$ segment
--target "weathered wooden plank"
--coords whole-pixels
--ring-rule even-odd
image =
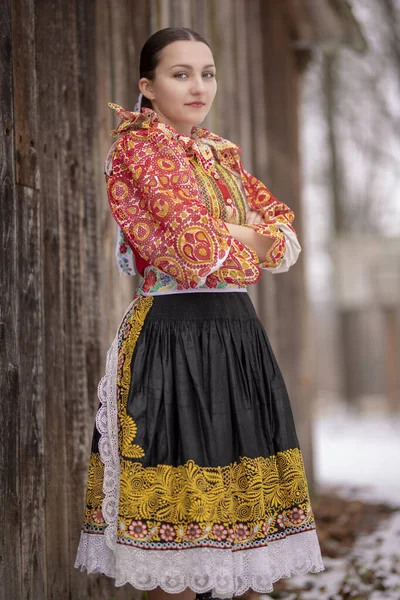
[[[158,0],[147,0],[146,4],[148,4],[150,13],[150,32],[152,33],[159,29],[158,24]]]
[[[151,5],[149,1],[141,3],[137,3],[136,5],[129,3],[130,14],[129,18],[131,26],[132,36],[132,41],[134,48],[134,52],[132,56],[133,64],[132,62],[133,67],[130,71],[130,73],[133,78],[132,86],[136,86],[134,89],[139,92],[138,84],[139,76],[139,69],[140,53],[143,46],[146,41],[151,34]],[[136,101],[136,96],[134,96],[134,100]]]
[[[171,26],[171,0],[158,0],[158,15],[157,13],[158,18],[157,29],[162,29]]]
[[[251,9],[246,8],[246,4],[242,3],[246,12],[244,19],[246,23],[248,44],[247,61],[243,66],[251,75],[246,84],[249,91],[249,99],[246,109],[251,118],[249,126],[252,140],[251,149],[252,160],[251,165],[255,175],[265,181],[267,177],[267,168],[269,152],[268,136],[266,120],[265,91],[263,55],[262,35],[260,3],[263,0],[252,0],[251,5]]]
[[[136,66],[133,60],[133,54],[134,50],[132,42],[132,33],[131,28],[133,24],[129,18],[129,3],[125,0],[119,1],[113,0],[110,3],[110,18],[109,22],[110,42],[110,46],[112,61],[112,92],[115,99],[112,101],[127,107],[133,102],[136,95]]]
[[[21,508],[20,512],[22,559],[22,599],[31,600],[47,597],[46,563],[44,550],[46,543],[45,510],[44,431],[45,409],[43,398],[44,383],[43,378],[43,316],[42,293],[41,236],[39,196],[37,191],[25,186],[17,186],[18,218],[17,230],[18,234],[19,312],[20,327],[19,331],[20,383],[19,387],[20,417],[20,447],[19,451]],[[14,83],[20,81],[19,76]]]
[[[191,27],[191,1],[174,0],[170,0],[170,20],[168,26],[177,27]]]
[[[210,33],[209,28],[209,20],[210,4],[209,0],[202,0],[201,2],[194,0],[189,0],[185,3],[189,6],[190,10],[189,14],[190,18],[190,23],[189,27],[196,31],[206,38],[209,43],[212,41],[208,39]]]
[[[20,412],[19,435],[20,488],[21,506],[20,514],[21,532],[21,565],[22,599],[46,597],[46,563],[43,551],[46,541],[44,502],[45,493],[44,446],[43,363],[43,320],[41,246],[42,238],[38,190],[39,186],[39,171],[37,160],[38,129],[36,72],[35,67],[35,25],[33,0],[23,3],[16,0],[12,5],[14,126],[16,170],[17,221],[19,294],[18,318],[20,322],[19,337],[19,401],[24,408]]]
[[[251,108],[252,100],[250,92],[250,79],[254,77],[254,73],[253,69],[249,69],[249,62],[248,58],[249,48],[254,33],[247,37],[248,33],[246,25],[247,14],[253,10],[254,2],[249,3],[242,0],[233,0],[234,16],[234,33],[237,50],[235,55],[236,63],[236,94],[233,102],[235,109],[239,136],[237,141],[243,149],[243,160],[249,170],[253,169],[251,148],[253,133],[251,127]]]
[[[108,102],[112,101],[132,110],[137,97],[137,86],[140,48],[138,49],[134,36],[134,31],[141,28],[141,21],[128,20],[133,17],[131,3],[114,6],[115,2],[104,0],[96,3],[96,73],[97,89],[96,100],[98,126],[96,131],[97,139],[95,146],[95,184],[99,207],[98,225],[99,229],[100,250],[98,259],[101,276],[100,281],[100,295],[104,312],[101,327],[102,350],[109,346],[115,334],[115,330],[122,316],[123,308],[129,304],[133,295],[134,280],[130,277],[119,274],[116,268],[114,251],[117,227],[110,213],[106,192],[104,174],[104,161],[110,147],[115,140],[108,134],[114,125],[113,111],[108,107]],[[131,54],[136,57],[137,63],[133,62],[128,66],[125,56],[129,45]],[[137,19],[141,19],[145,13],[145,9],[141,8]],[[147,36],[145,30],[142,34],[143,44]]]
[[[95,2],[77,3],[76,12],[72,10],[68,18],[61,12],[61,21],[67,22],[69,35],[66,47],[62,46],[62,53],[74,55],[67,81],[69,92],[62,114],[70,112],[73,117],[65,140],[67,149],[61,164],[74,165],[72,199],[67,191],[66,197],[72,213],[76,212],[72,229],[69,215],[64,213],[66,252],[70,258],[75,255],[77,273],[73,279],[75,303],[66,313],[66,325],[69,329],[66,336],[71,342],[65,354],[65,373],[74,371],[76,367],[70,356],[78,352],[80,377],[70,379],[70,385],[66,384],[66,416],[69,432],[67,444],[67,468],[70,475],[69,492],[69,561],[70,583],[69,592],[75,600],[79,600],[97,596],[105,590],[100,577],[88,578],[86,574],[75,569],[74,565],[82,521],[88,461],[93,422],[93,406],[97,400],[96,388],[99,377],[100,357],[99,312],[93,308],[98,306],[99,285],[98,253],[99,241],[97,222],[98,215],[95,188],[93,180],[93,162],[88,158],[92,156],[95,117],[92,106],[92,95],[96,85],[95,39],[91,31],[95,18]],[[81,315],[78,323],[71,322],[71,311],[80,311]],[[71,157],[68,152],[70,148],[75,154]],[[67,168],[64,177],[69,177]],[[67,292],[67,298],[71,299],[71,294]],[[65,287],[70,287],[65,279]],[[80,339],[77,348],[77,335]]]
[[[99,287],[100,282],[99,259],[100,244],[98,222],[100,205],[96,192],[94,163],[90,158],[96,143],[96,131],[97,127],[96,116],[93,112],[93,102],[92,93],[96,86],[96,43],[95,38],[92,34],[92,28],[96,15],[96,1],[77,3],[78,68],[80,107],[81,155],[81,183],[83,192],[84,226],[83,259],[85,310],[85,317],[87,325],[86,356],[87,381],[89,405],[92,406],[90,398],[96,397],[97,383],[96,379],[99,375],[102,359],[100,344],[99,324],[101,317],[97,310],[91,310],[91,307],[99,306],[100,302]]]
[[[68,541],[68,479],[66,453],[65,376],[64,365],[65,340],[64,327],[63,275],[64,269],[63,228],[61,206],[65,201],[60,178],[60,141],[61,137],[60,116],[58,109],[58,89],[62,87],[64,66],[72,58],[59,54],[59,40],[63,26],[61,22],[56,1],[47,0],[35,3],[36,25],[36,63],[38,87],[38,120],[47,126],[42,128],[38,156],[42,175],[40,199],[41,203],[43,239],[43,290],[44,322],[43,333],[45,341],[43,356],[45,368],[45,387],[43,397],[46,413],[45,443],[46,541],[47,583],[47,598],[61,600],[69,598]]]
[[[213,48],[215,48],[215,52],[217,63],[217,73],[221,74],[219,81],[218,93],[215,100],[215,108],[218,114],[218,134],[233,141],[239,139],[239,129],[237,109],[237,97],[236,58],[238,50],[233,27],[227,26],[227,24],[232,23],[234,18],[234,7],[231,0],[219,0],[215,7],[215,38],[213,35]]]
[[[94,163],[90,158],[97,141],[96,128],[96,118],[93,112],[92,93],[96,86],[96,43],[91,31],[96,14],[96,1],[77,4],[78,72],[80,95],[81,167],[80,171],[83,194],[83,221],[84,233],[83,246],[84,302],[86,326],[86,364],[87,380],[88,416],[92,414],[98,403],[97,392],[97,385],[100,378],[104,360],[101,344],[100,331],[100,323],[102,319],[102,299],[100,295],[100,284],[99,255],[101,248],[99,232],[99,215],[102,207],[96,189],[95,175],[96,171]],[[87,469],[87,461],[81,467],[85,472]],[[92,308],[98,307],[99,311]]]
[[[60,138],[58,151],[61,198],[61,218],[63,235],[61,250],[63,257],[63,306],[64,310],[63,331],[65,337],[64,356],[65,414],[68,434],[66,438],[66,473],[68,477],[67,499],[68,517],[67,543],[68,553],[68,564],[72,566],[64,575],[69,593],[75,600],[84,600],[87,596],[86,585],[82,585],[82,574],[72,568],[75,558],[80,526],[82,518],[82,507],[81,496],[77,494],[77,490],[82,488],[86,481],[87,469],[84,464],[89,442],[88,419],[90,415],[87,396],[86,355],[87,324],[86,313],[84,271],[84,208],[85,196],[83,170],[82,166],[85,159],[82,146],[83,137],[80,120],[80,98],[78,70],[77,19],[75,2],[66,3],[58,2],[58,45],[59,61],[63,57],[70,57],[65,63],[57,96]]]
[[[262,74],[264,73],[262,40],[263,34],[261,19],[260,4],[261,0],[252,0],[251,4],[241,2],[246,14],[243,18],[245,22],[247,31],[247,64],[243,64],[242,68],[247,70],[250,75],[246,85],[249,93],[248,103],[246,109],[248,115],[250,115],[249,131],[251,135],[251,162],[248,162],[247,156],[243,155],[243,162],[245,167],[269,187],[268,168],[268,162],[269,152],[274,150],[269,145],[266,117],[265,83]],[[275,318],[276,298],[276,279],[268,273],[264,273],[258,285],[249,287],[249,292],[258,314],[265,327],[271,342],[274,346],[277,338],[277,326]]]
[[[111,340],[103,335],[105,328],[113,336],[125,302],[122,297],[126,294],[126,306],[132,298],[132,281],[126,277],[120,277],[117,272],[114,258],[115,224],[111,217],[106,197],[103,168],[105,155],[113,140],[107,134],[112,125],[111,118],[112,114],[107,105],[110,100],[117,101],[129,108],[133,108],[135,86],[137,78],[134,68],[126,69],[126,61],[134,65],[134,59],[138,52],[134,29],[143,30],[148,15],[142,6],[137,14],[130,2],[120,3],[111,2],[101,6],[97,3],[87,3],[84,8],[78,3],[75,44],[79,59],[76,68],[79,81],[84,82],[80,89],[79,102],[75,93],[76,106],[69,108],[79,115],[79,167],[76,173],[77,194],[88,189],[81,201],[84,207],[82,238],[84,277],[81,281],[83,302],[81,307],[86,321],[86,347],[87,399],[81,398],[80,402],[86,409],[86,415],[80,414],[80,423],[85,428],[68,452],[73,459],[74,489],[78,490],[76,510],[70,512],[72,561],[76,552],[77,538],[76,519],[79,514],[79,527],[83,514],[84,496],[90,447],[86,436],[91,436],[95,414],[98,407],[97,384],[103,373],[106,347]],[[122,600],[127,600],[134,595],[132,588],[115,589],[113,581],[101,575],[87,577],[86,573],[76,571],[71,580],[71,587],[74,598],[95,597],[106,594]],[[97,126],[93,127],[93,90],[97,88],[97,95]],[[96,38],[91,35],[92,22],[96,22]],[[117,55],[121,68],[113,71]],[[109,289],[115,290],[115,297],[110,299]],[[143,14],[143,22],[134,22],[134,17],[141,19]],[[104,233],[108,229],[110,233],[108,240]],[[68,223],[66,219],[66,234],[68,237]],[[71,81],[70,86],[74,90],[75,82]],[[76,407],[72,414],[72,422],[75,417]],[[76,287],[77,281],[69,283]]]
[[[0,599],[21,598],[21,545],[19,476],[19,430],[20,408],[19,381],[19,351],[18,336],[19,328],[18,311],[19,307],[18,276],[17,200],[15,192],[14,148],[13,125],[13,101],[11,7],[10,0],[4,1],[0,13],[0,54],[2,58],[0,62],[0,112],[2,127],[0,138],[0,327],[0,422],[7,425],[2,429],[0,448],[0,479],[1,501],[0,515],[2,526],[2,534],[0,538]]]
[[[35,112],[37,87],[36,82],[35,53],[34,4],[34,0],[13,0],[12,5],[13,66],[14,70],[14,79],[18,84],[14,86],[13,95],[15,125],[16,182],[36,189],[40,188],[39,168],[37,162],[38,124]],[[24,73],[24,77],[18,77],[19,73]]]
[[[94,164],[95,190],[98,200],[99,211],[97,225],[100,245],[98,259],[101,276],[99,293],[101,298],[105,317],[100,325],[100,332],[103,352],[111,342],[115,329],[114,325],[118,320],[118,301],[110,291],[122,286],[129,278],[122,278],[118,282],[113,255],[114,249],[113,243],[116,233],[116,227],[111,218],[105,191],[104,170],[104,162],[108,151],[114,140],[109,135],[109,131],[114,127],[113,113],[108,106],[109,101],[123,104],[123,100],[117,97],[115,91],[115,78],[113,66],[113,36],[118,35],[113,26],[114,4],[108,0],[100,0],[96,5],[96,80],[97,84],[96,103],[96,141],[94,151]]]

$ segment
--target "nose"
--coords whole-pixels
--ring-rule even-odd
[[[192,93],[197,95],[203,93],[205,89],[205,83],[204,79],[201,74],[197,76],[194,76],[193,81],[191,88]]]

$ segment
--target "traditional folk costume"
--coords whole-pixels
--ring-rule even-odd
[[[135,267],[144,278],[123,318],[107,357],[106,373],[99,385],[100,403],[93,436],[83,524],[75,567],[112,576],[118,587],[128,582],[137,589],[149,590],[159,586],[169,593],[178,593],[189,587],[199,594],[211,590],[213,595],[224,598],[243,594],[249,588],[261,593],[270,593],[274,581],[294,574],[321,571],[323,567],[303,462],[286,387],[268,339],[245,288],[259,280],[263,269],[275,273],[287,271],[300,253],[291,210],[271,195],[266,186],[242,168],[238,146],[196,125],[188,137],[158,120],[157,113],[148,107],[133,113],[111,104],[122,121],[114,133],[121,136],[114,145],[106,163],[106,180],[111,211],[121,230],[117,253],[120,269],[132,274]],[[261,265],[256,252],[231,236],[224,222],[245,225],[247,207],[262,213],[265,222],[251,227],[275,241]]]

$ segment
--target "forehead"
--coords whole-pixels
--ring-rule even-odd
[[[159,66],[162,67],[168,68],[176,64],[185,64],[192,65],[194,68],[212,64],[214,63],[212,52],[208,46],[202,42],[190,40],[181,40],[173,42],[164,48],[162,50],[160,54]]]

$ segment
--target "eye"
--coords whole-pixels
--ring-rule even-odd
[[[187,74],[182,72],[178,73],[177,73],[173,76],[176,78],[178,78],[182,79],[187,76]],[[180,76],[185,76],[183,77]]]
[[[208,76],[210,77],[205,77],[210,79],[216,76],[215,75],[215,74],[211,72],[206,72],[208,73],[204,73],[203,76]]]

